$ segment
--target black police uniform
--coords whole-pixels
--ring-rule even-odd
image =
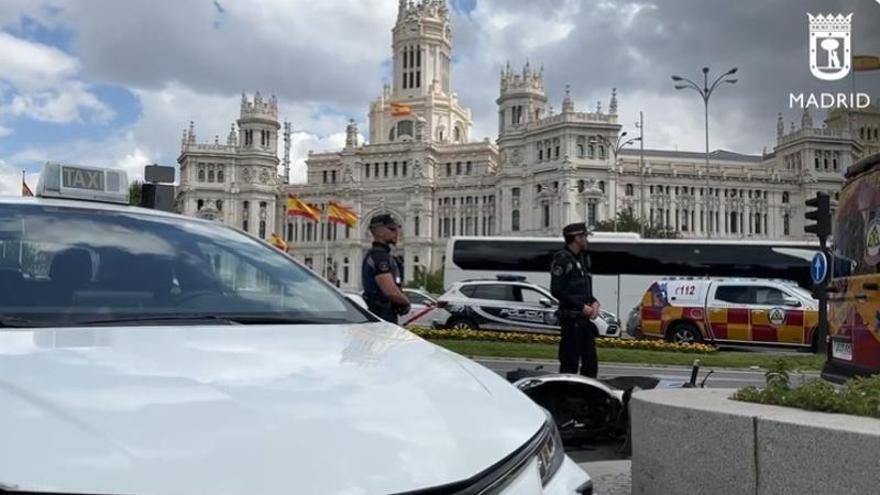
[[[400,308],[389,300],[381,290],[376,280],[376,276],[390,272],[399,288],[402,280],[402,270],[397,260],[391,255],[391,251],[388,245],[378,242],[374,242],[366,254],[362,264],[363,297],[370,311],[383,319],[392,323],[398,323],[398,315]],[[371,225],[396,225],[391,215],[379,215],[371,221]]]
[[[596,377],[598,372],[598,363],[595,344],[595,339],[598,335],[598,331],[594,323],[582,313],[584,305],[591,305],[596,301],[592,291],[592,280],[590,272],[590,261],[588,255],[583,252],[576,254],[567,247],[555,253],[551,266],[551,293],[559,302],[559,317],[561,329],[561,337],[559,349],[560,373],[578,373],[580,367],[580,374],[591,377]],[[587,231],[585,224],[571,224],[564,229],[564,235]]]

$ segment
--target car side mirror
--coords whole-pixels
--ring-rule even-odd
[[[549,307],[548,308],[553,306],[553,304],[551,300],[547,298],[542,298],[539,300],[539,304],[545,307]]]
[[[783,301],[784,305],[790,307],[799,307],[801,306],[801,302],[797,299],[792,297],[785,297]]]

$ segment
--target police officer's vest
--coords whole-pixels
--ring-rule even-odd
[[[395,259],[390,253],[390,249],[385,245],[374,243],[365,255],[362,267],[362,281],[364,289],[364,298],[369,305],[378,304],[389,304],[390,302],[382,292],[377,283],[375,277],[380,272],[378,263],[386,262],[389,263],[390,271],[397,285],[401,285],[400,268]]]
[[[571,266],[571,270],[563,274],[565,282],[562,291],[568,294],[574,294],[581,295],[586,298],[592,298],[592,284],[590,272],[591,268],[590,256],[585,253],[578,256],[573,253],[568,249],[562,249],[554,255],[554,259],[561,257]],[[580,307],[570,308],[562,301],[560,301],[560,309],[569,309],[580,310]]]

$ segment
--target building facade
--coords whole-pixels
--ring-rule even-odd
[[[396,252],[404,261],[406,279],[411,280],[443,266],[447,239],[456,235],[557,236],[565,224],[581,220],[591,224],[611,218],[624,209],[680,232],[683,237],[730,239],[804,239],[804,200],[820,190],[834,194],[840,189],[843,171],[866,151],[879,148],[880,108],[874,107],[854,113],[832,112],[820,127],[806,110],[799,125],[786,128],[779,114],[775,148],[755,156],[719,150],[711,153],[707,172],[704,153],[625,148],[615,153],[621,134],[616,91],[612,90],[605,111],[601,102],[588,111],[578,110],[567,91],[556,113],[548,103],[542,68],[514,70],[508,65],[501,70],[498,99],[498,136],[496,141],[471,141],[472,116],[451,87],[452,32],[445,0],[426,0],[417,4],[401,0],[392,40],[393,81],[369,107],[368,143],[360,143],[356,124],[348,124],[344,149],[328,153],[308,153],[305,184],[289,184],[289,123],[280,137],[276,101],[242,95],[241,115],[224,144],[197,144],[193,127],[184,132],[179,160],[181,174],[177,206],[182,213],[218,219],[266,239],[274,232],[287,239],[292,254],[346,288],[360,288],[360,261],[371,240],[365,220],[380,212],[390,213],[404,226]],[[286,215],[286,198],[290,193],[321,207],[334,200],[352,208],[362,220],[353,228]],[[286,144],[282,162],[278,158],[279,139]]]

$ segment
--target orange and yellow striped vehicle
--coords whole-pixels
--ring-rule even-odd
[[[809,292],[792,282],[777,280],[729,278],[674,279],[661,279],[653,283],[643,296],[640,313],[641,321],[639,332],[641,336],[665,339],[672,342],[685,343],[695,342],[813,347],[815,343],[814,335],[818,322],[818,305]]]
[[[840,382],[851,376],[868,375],[880,373],[880,152],[866,157],[851,166],[845,174],[846,180],[839,197],[833,230],[833,256],[831,288],[828,298],[829,359],[821,376],[827,379]]]

